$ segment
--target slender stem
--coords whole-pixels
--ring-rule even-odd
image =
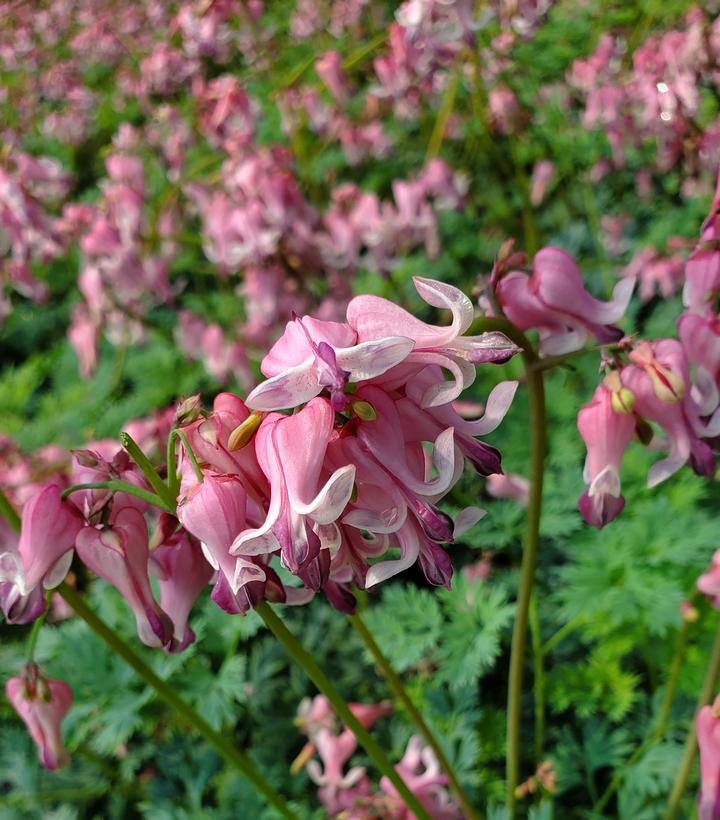
[[[0,516],[2,516],[15,531],[19,532],[21,527],[21,520],[20,516],[2,489],[0,487]]]
[[[455,773],[444,751],[419,711],[410,698],[400,678],[376,642],[359,614],[349,616],[350,622],[362,639],[380,670],[387,680],[393,692],[403,705],[425,740],[434,752],[441,767],[447,776],[450,785],[459,800],[464,816],[468,820],[476,820],[480,817],[473,807],[471,801],[459,782]]]
[[[543,758],[544,740],[545,715],[544,692],[545,688],[544,669],[544,657],[542,645],[540,625],[537,606],[537,595],[533,593],[530,600],[529,621],[533,655],[533,673],[534,681],[533,685],[535,718],[534,752],[536,761],[540,762]]]
[[[426,156],[426,162],[438,156],[447,129],[447,125],[452,112],[460,79],[458,71],[451,76],[440,107],[428,145]]]
[[[267,602],[263,601],[257,606],[256,610],[268,628],[282,644],[287,653],[303,670],[319,690],[330,702],[341,720],[352,732],[379,769],[391,782],[407,806],[419,820],[431,820],[427,812],[399,775],[381,747],[360,723],[350,710],[348,705],[312,656],[299,642]]]
[[[507,719],[506,764],[507,807],[510,818],[515,817],[516,805],[515,791],[519,781],[520,729],[523,664],[525,652],[530,601],[533,585],[538,552],[546,444],[546,415],[543,372],[534,368],[538,358],[532,345],[524,334],[505,318],[496,317],[476,320],[469,332],[488,331],[499,331],[504,333],[522,349],[522,356],[526,373],[530,404],[531,443],[530,488],[517,603],[517,608],[512,637],[509,677]]]
[[[543,655],[547,655],[551,651],[571,633],[581,625],[586,615],[581,611],[562,626],[546,641],[542,648]]]
[[[181,441],[195,472],[196,476],[201,483],[204,479],[203,474],[193,450],[185,434],[180,430],[176,431],[178,437]],[[173,503],[175,504],[175,499]]]
[[[58,588],[58,592],[72,608],[88,625],[102,639],[181,717],[197,731],[230,764],[239,770],[256,789],[286,818],[298,817],[289,807],[283,798],[278,794],[246,755],[235,747],[229,739],[213,729],[193,708],[178,695],[174,688],[159,677],[155,673],[136,652],[101,619],[85,602],[81,595],[66,583],[62,583]]]
[[[173,427],[168,436],[166,451],[166,469],[168,486],[174,500],[177,500],[180,482],[177,468],[176,451],[176,443],[178,436],[178,430]]]
[[[62,498],[64,500],[74,492],[86,489],[110,489],[118,492],[122,492],[139,498],[154,506],[158,507],[173,514],[175,513],[175,504],[169,505],[159,496],[143,489],[133,484],[119,480],[113,480],[102,482],[92,482],[73,485],[62,492]]]
[[[26,651],[28,663],[33,663],[35,651],[42,624],[43,625],[48,612],[47,605],[45,610],[34,622],[28,638],[27,650]],[[46,596],[46,605],[47,603],[47,594]]]
[[[176,502],[176,498],[170,493],[168,487],[160,477],[155,468],[145,454],[129,434],[125,432],[120,432],[120,443],[140,469],[150,485],[155,491],[165,502],[169,506],[174,506]]]
[[[680,802],[684,794],[694,761],[697,748],[695,733],[695,716],[694,714],[688,733],[683,756],[668,801],[663,820],[674,820],[678,812]],[[718,626],[709,664],[704,681],[702,690],[698,700],[697,709],[710,703],[715,694],[720,676],[720,626]]]
[[[371,53],[385,43],[387,39],[387,31],[383,30],[347,57],[343,64],[343,68],[347,70],[352,68],[364,60]]]

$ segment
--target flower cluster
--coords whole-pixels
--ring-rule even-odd
[[[391,302],[374,296],[358,296],[349,303],[346,323],[296,316],[261,362],[266,379],[244,400],[228,392],[216,396],[212,412],[204,413],[194,398],[179,407],[175,424],[169,412],[127,426],[122,449],[113,441],[98,441],[73,452],[70,464],[54,451],[55,464],[34,487],[28,461],[8,453],[4,474],[9,486],[14,473],[27,484],[23,495],[13,492],[13,501],[23,508],[20,539],[4,532],[0,560],[0,602],[9,622],[28,623],[45,611],[45,592],[65,579],[75,552],[88,569],[120,590],[132,609],[140,638],[146,645],[179,652],[195,639],[187,620],[194,600],[211,581],[213,601],[229,613],[243,613],[263,599],[303,604],[321,590],[339,610],[354,611],[350,583],[368,589],[418,562],[430,583],[448,586],[453,571],[442,542],[451,542],[481,517],[482,511],[469,507],[453,520],[437,506],[462,474],[465,457],[482,476],[501,472],[499,451],[478,439],[498,426],[514,396],[516,382],[502,383],[492,391],[481,419],[462,419],[452,404],[473,381],[477,364],[505,362],[518,350],[501,332],[465,336],[474,316],[470,300],[454,287],[418,277],[415,288],[430,305],[452,311],[450,326],[428,325]],[[170,463],[167,486],[145,461],[158,458],[168,436],[182,441],[178,464]],[[160,600],[155,599],[149,577],[157,578]],[[135,458],[139,442],[147,456]],[[180,486],[171,490],[176,473]]]
[[[357,740],[349,728],[340,726],[330,704],[325,697],[318,695],[311,701],[302,701],[299,711],[299,722],[302,732],[310,739],[295,762],[304,763],[311,779],[318,787],[318,796],[329,817],[368,820],[375,817],[386,817],[395,820],[410,820],[413,816],[406,807],[387,777],[381,778],[376,791],[362,766],[353,766],[345,771],[347,765],[357,748]],[[412,736],[409,741],[404,755],[395,768],[433,820],[458,820],[463,816],[447,789],[447,777],[442,773],[434,752],[428,747],[424,747],[419,736]],[[393,708],[390,704],[350,704],[350,709],[361,724],[367,728]],[[317,752],[319,763],[314,757]]]

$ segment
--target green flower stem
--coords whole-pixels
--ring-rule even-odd
[[[530,488],[516,614],[512,639],[509,678],[507,716],[506,765],[507,807],[510,818],[514,818],[516,811],[516,800],[515,791],[519,781],[520,731],[522,679],[530,603],[537,560],[546,446],[546,414],[543,371],[535,368],[538,358],[532,345],[524,334],[505,318],[481,318],[474,322],[469,332],[498,331],[503,332],[522,349],[522,357],[526,373],[530,404],[531,436]]]
[[[142,472],[144,476],[153,489],[163,500],[169,507],[174,507],[176,503],[176,498],[171,493],[168,487],[160,477],[155,468],[145,454],[129,434],[125,432],[121,432],[119,437],[121,444]]]
[[[202,483],[204,479],[204,477],[195,454],[184,432],[178,429],[176,432],[177,437],[180,439],[187,455],[190,460],[196,475],[198,481]],[[176,503],[175,499],[173,501],[173,507]]]
[[[168,487],[170,492],[176,501],[180,485],[180,477],[177,469],[176,452],[176,443],[178,436],[178,430],[174,427],[168,436],[166,452],[166,467]]]
[[[49,593],[46,593],[46,610],[34,621],[29,635],[26,653],[27,655],[28,663],[32,663],[33,661],[38,638],[42,627],[45,621],[49,608],[47,605],[49,602]]]
[[[102,639],[183,719],[189,724],[231,765],[238,769],[246,778],[285,819],[296,820],[297,816],[289,807],[285,800],[277,793],[246,755],[235,747],[229,739],[213,729],[195,710],[178,695],[174,688],[159,677],[132,648],[109,627],[86,603],[77,591],[63,582],[58,588],[58,592],[72,608],[88,625]]]
[[[530,600],[529,619],[533,656],[533,684],[535,719],[534,750],[536,762],[540,762],[543,757],[545,725],[545,701],[544,655],[542,647],[541,631],[537,607],[537,600],[534,591]]]
[[[21,520],[20,516],[2,489],[0,487],[0,514],[16,532],[19,532],[21,527]]]
[[[455,793],[460,803],[464,817],[468,820],[478,820],[479,816],[462,787],[446,755],[429,727],[409,696],[398,675],[391,666],[390,662],[381,650],[359,614],[349,616],[350,622],[362,639],[383,675],[387,680],[394,694],[400,701],[425,740],[434,752],[442,769],[448,777],[448,782]]]
[[[162,498],[154,493],[149,492],[133,484],[119,480],[113,480],[102,482],[92,482],[73,485],[65,490],[62,494],[62,499],[65,499],[74,492],[86,489],[110,489],[118,492],[122,492],[139,498],[154,506],[156,506],[171,514],[175,514],[175,504],[170,505]]]
[[[693,715],[688,734],[683,755],[668,801],[663,820],[674,820],[678,813],[680,801],[684,795],[691,772],[697,750],[695,731],[695,715]],[[698,700],[697,709],[711,703],[716,692],[720,675],[720,624],[716,635],[702,690]]]
[[[348,705],[312,656],[299,642],[267,602],[263,601],[255,609],[268,628],[281,643],[289,656],[299,665],[321,693],[328,699],[342,722],[350,729],[383,775],[390,780],[404,802],[419,820],[431,820],[427,812],[399,775],[381,747],[360,723],[350,710]]]
[[[434,126],[428,145],[426,156],[426,162],[430,161],[438,156],[447,128],[448,122],[452,113],[459,84],[459,73],[455,72],[451,77],[448,83]]]

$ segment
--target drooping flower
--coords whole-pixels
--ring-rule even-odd
[[[11,582],[15,585],[19,596],[27,596],[35,587],[42,586],[48,589],[58,585],[66,575],[72,559],[72,551],[75,540],[83,525],[83,519],[74,504],[62,500],[60,487],[56,484],[49,484],[37,491],[24,505],[22,513],[21,534],[16,548],[0,553],[0,581]]]
[[[539,250],[533,261],[532,276],[515,270],[502,277],[497,284],[497,297],[507,318],[524,331],[533,328],[540,331],[540,351],[545,354],[561,354],[579,349],[590,334],[602,343],[617,341],[624,335],[614,324],[625,314],[634,286],[634,279],[628,277],[616,284],[611,302],[603,302],[592,297],[585,287],[580,269],[570,255],[558,248],[548,247]]]
[[[578,428],[587,448],[587,456],[583,475],[587,488],[580,498],[577,506],[586,522],[600,529],[619,515],[626,504],[621,493],[620,468],[623,455],[634,434],[636,423],[632,411],[633,394],[621,385],[619,377],[616,371],[598,386],[591,402],[580,410],[577,421]]]
[[[133,507],[115,506],[110,514],[109,526],[86,527],[77,535],[76,548],[80,559],[96,574],[117,589],[127,601],[135,616],[138,636],[147,646],[169,648],[173,639],[174,630],[172,621],[154,600],[148,573],[149,551],[147,526],[143,514]]]
[[[352,492],[355,475],[355,466],[348,464],[337,469],[321,485],[324,459],[328,443],[333,432],[334,413],[329,401],[316,397],[292,417],[273,413],[263,420],[254,440],[257,458],[270,484],[270,503],[265,520],[260,527],[246,529],[237,536],[231,549],[233,555],[248,556],[270,553],[279,550],[283,565],[302,578],[308,588],[318,590],[327,574],[318,562],[322,546],[329,547],[336,534],[333,526],[345,508]]]
[[[21,676],[8,679],[6,686],[6,694],[17,714],[21,717],[38,749],[39,758],[45,768],[54,770],[68,764],[69,758],[62,742],[60,725],[73,700],[72,692],[68,684],[60,680],[45,678],[36,665],[31,663],[25,667]]]

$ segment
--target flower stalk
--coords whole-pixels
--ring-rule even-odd
[[[546,414],[543,371],[535,367],[538,357],[532,345],[524,334],[506,319],[497,317],[475,320],[470,332],[501,331],[520,347],[526,374],[530,405],[530,433],[531,443],[530,488],[517,603],[517,608],[512,637],[508,693],[506,749],[506,771],[507,805],[509,816],[514,818],[516,810],[516,798],[515,791],[519,782],[520,726],[523,665],[526,646],[530,603],[533,588],[539,542],[539,529],[542,507],[542,496],[546,447]]]

